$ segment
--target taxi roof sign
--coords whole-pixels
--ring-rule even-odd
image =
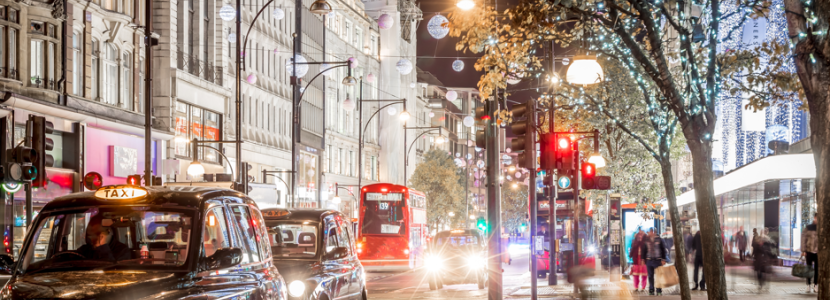
[[[113,186],[107,186],[99,188],[95,193],[94,197],[107,200],[132,200],[146,197],[148,193],[147,190],[138,186],[128,185],[117,185]]]
[[[282,217],[288,216],[291,212],[285,209],[268,209],[270,210],[262,211],[263,217],[277,218]]]

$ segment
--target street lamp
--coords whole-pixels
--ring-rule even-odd
[[[461,0],[456,3],[457,7],[461,9],[462,10],[466,11],[471,9],[475,6],[475,2],[472,0]]]
[[[455,215],[455,213],[451,211],[452,212],[450,212],[447,214],[451,217],[454,217]]]
[[[357,82],[357,81],[353,76],[349,75],[342,80],[342,84],[348,86],[354,86]]]
[[[231,164],[229,159],[218,149],[210,146],[204,145],[198,145],[201,143],[232,143],[236,144],[238,141],[218,141],[202,140],[202,141],[194,139],[189,141],[192,146],[192,150],[193,160],[190,164],[187,169],[187,174],[193,177],[204,175],[206,171],[202,163],[198,159],[198,147],[213,149],[215,151],[228,162],[229,166],[231,169],[231,174],[234,175],[233,168]]]
[[[194,159],[194,161],[188,166],[187,171],[188,175],[195,177],[203,175],[206,172],[204,166],[199,161]]]
[[[327,1],[323,0],[317,0],[310,6],[309,11],[315,14],[320,15],[324,15],[329,13],[333,10],[331,6]]]
[[[566,77],[568,82],[572,84],[579,84],[583,85],[594,84],[603,81],[604,77],[604,73],[601,66],[598,63],[595,55],[577,55],[573,57],[574,61],[568,69]]]
[[[445,142],[445,138],[441,135],[439,134],[435,139],[435,143],[438,144],[443,144]]]
[[[599,152],[594,152],[590,157],[588,161],[590,163],[594,164],[596,168],[600,168],[605,167],[606,163],[605,159],[601,156]]]
[[[406,121],[411,117],[409,113],[404,109],[399,115],[399,119],[402,121]]]

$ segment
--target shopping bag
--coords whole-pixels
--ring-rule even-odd
[[[796,277],[805,278],[812,278],[812,277],[814,273],[810,267],[805,264],[804,264],[802,260],[799,260],[799,262],[793,265],[791,274]]]
[[[655,288],[666,288],[679,284],[679,278],[676,269],[674,265],[665,265],[655,269]]]

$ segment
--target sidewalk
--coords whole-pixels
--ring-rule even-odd
[[[808,294],[806,280],[789,276],[790,268],[774,267],[773,273],[767,275],[768,285],[765,289],[760,289],[756,282],[755,275],[751,267],[728,267],[726,272],[727,292],[731,299],[780,300],[783,296],[789,299],[816,299],[818,295],[814,293]],[[640,298],[657,299],[677,299],[680,292],[679,285],[663,290],[663,297],[649,296],[647,291],[634,292],[632,279],[624,279],[618,282],[609,282],[610,277],[608,271],[597,271],[596,275],[586,281],[586,288],[589,298],[598,298],[609,297],[627,299]],[[537,295],[541,298],[560,298],[567,299],[573,296],[574,286],[568,282],[560,273],[558,280],[559,285],[553,286],[547,286],[547,279],[538,279]],[[505,291],[506,298],[528,298],[531,293],[529,281],[531,280],[530,275],[522,276],[523,286]],[[705,291],[692,291],[692,299],[706,299],[707,295]],[[692,279],[692,269],[688,278]],[[690,288],[694,286],[691,282]]]

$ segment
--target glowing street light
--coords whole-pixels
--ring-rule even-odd
[[[466,11],[472,9],[474,6],[475,8],[475,2],[472,0],[461,0],[456,3],[457,7],[464,11]]]

